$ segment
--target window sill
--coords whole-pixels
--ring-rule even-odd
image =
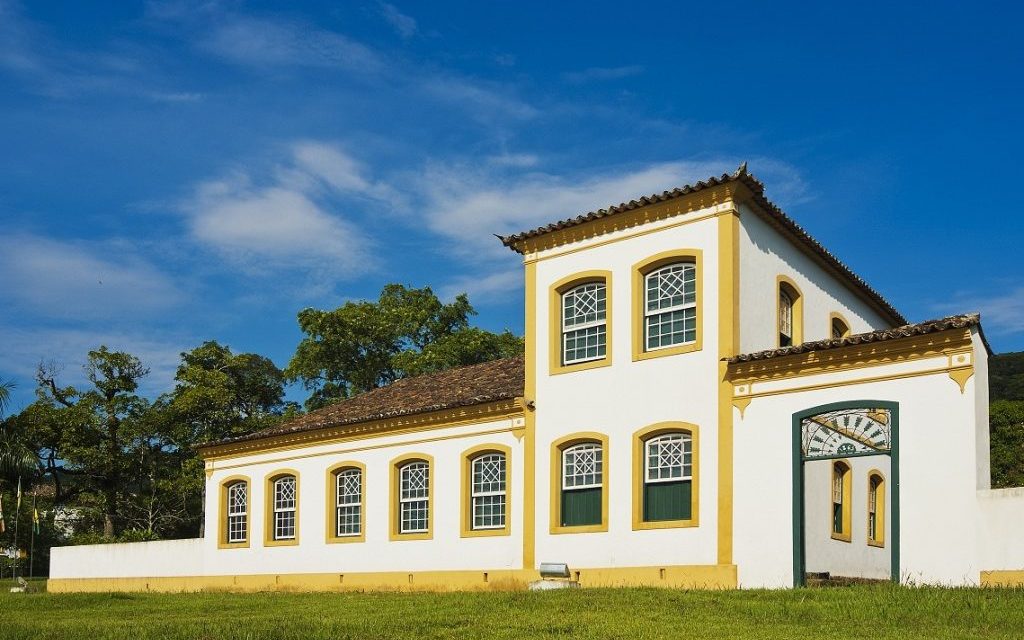
[[[483,537],[491,537],[510,536],[510,530],[508,526],[500,529],[462,529],[460,537],[464,538]]]
[[[358,543],[365,542],[365,534],[361,534],[356,536],[336,536],[328,535],[325,542],[328,544]]]
[[[847,543],[851,543],[852,539],[851,534],[845,534],[831,533],[831,539]]]
[[[390,541],[404,541],[427,540],[432,539],[432,531],[427,532],[413,533],[392,533],[390,537]]]
[[[695,352],[702,350],[702,345],[700,339],[698,341],[681,345],[648,351],[634,350],[633,357],[634,362]]]
[[[267,547],[290,546],[296,546],[300,543],[297,537],[293,539],[279,540],[265,540],[263,546]]]
[[[550,528],[550,534],[556,535],[563,534],[574,534],[599,533],[608,531],[608,526],[606,522],[605,523],[592,525],[562,526],[554,526]]]
[[[872,547],[879,548],[884,548],[885,546],[884,541],[876,541],[868,540],[867,545]]]
[[[633,521],[633,530],[650,530],[680,528],[695,528],[699,526],[699,521],[695,518],[685,520],[642,521]]]
[[[612,359],[609,353],[605,358],[566,365],[552,363],[550,370],[550,375],[557,375],[605,367],[612,365]]]
[[[218,543],[218,549],[236,549],[249,548],[249,541],[244,542],[224,543]]]

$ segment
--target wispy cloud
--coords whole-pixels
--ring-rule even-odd
[[[315,279],[351,278],[366,272],[372,266],[371,241],[343,211],[352,206],[351,197],[382,201],[397,197],[389,187],[368,178],[363,167],[339,147],[305,140],[291,146],[288,158],[263,178],[255,177],[251,171],[238,170],[229,176],[202,182],[182,207],[187,217],[190,235],[196,240],[252,274],[268,274],[280,269],[300,269]]]
[[[427,169],[421,185],[425,194],[430,229],[442,235],[459,241],[455,244],[466,256],[493,257],[503,250],[491,234],[507,234],[622,202],[627,199],[668,189],[735,168],[732,162],[716,160],[670,162],[618,169],[593,170],[567,175],[533,172],[509,175],[479,167],[453,166],[433,166]]]
[[[415,19],[401,12],[398,8],[391,4],[384,2],[379,2],[380,13],[384,20],[395,30],[397,34],[406,39],[410,38],[417,34],[418,30],[417,23]]]
[[[270,66],[293,66],[335,67],[358,73],[373,73],[383,68],[384,62],[376,52],[344,35],[297,21],[275,20],[235,14],[228,14],[219,18],[200,43],[203,48],[224,59],[239,64],[261,67]]]
[[[570,83],[579,84],[596,81],[606,81],[620,79],[638,75],[644,73],[644,67],[639,65],[626,65],[628,66],[605,67],[593,67],[578,71],[567,72],[563,74],[563,78]]]
[[[87,243],[60,241],[28,234],[0,237],[0,280],[6,284],[8,301],[19,305],[36,316],[51,319],[99,319],[150,314],[179,305],[186,297],[169,277],[133,251],[123,246],[99,242]]]
[[[456,278],[441,288],[440,293],[442,298],[449,300],[462,293],[466,293],[474,303],[487,303],[496,301],[507,302],[511,294],[523,288],[523,281],[522,268],[518,260],[510,260],[515,263],[506,269],[483,275],[477,274],[461,276]]]
[[[981,311],[984,328],[994,334],[1009,334],[1024,333],[1024,287],[1018,286],[1011,286],[1002,292],[991,296],[963,295],[957,297],[955,305],[944,304],[933,307],[940,313],[961,313],[973,311]]]
[[[105,345],[112,350],[128,352],[140,358],[151,371],[141,382],[140,390],[143,395],[154,396],[171,388],[181,352],[191,348],[198,342],[194,339],[179,335],[156,335],[152,329],[141,331],[137,329],[123,331],[107,328],[55,328],[0,325],[0,331],[4,336],[4,349],[0,350],[0,371],[18,381],[17,395],[24,403],[31,402],[31,391],[36,370],[40,363],[52,363],[60,367],[60,383],[78,386],[88,383],[82,370],[89,351]]]

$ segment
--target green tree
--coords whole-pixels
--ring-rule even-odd
[[[300,381],[312,394],[306,402],[307,409],[314,409],[353,395],[388,384],[404,376],[482,362],[523,352],[523,340],[507,332],[496,334],[469,326],[469,317],[476,314],[465,294],[459,295],[451,304],[442,303],[429,287],[417,289],[390,283],[384,287],[377,301],[349,302],[332,311],[305,309],[298,314],[299,326],[305,335],[285,371],[288,380]]]
[[[284,400],[284,374],[270,359],[251,353],[233,354],[230,348],[213,341],[208,341],[190,351],[181,354],[182,361],[176,372],[176,386],[170,394],[161,399],[171,413],[175,427],[171,431],[179,447],[192,449],[196,444],[249,433],[263,428],[278,420],[286,407]]]
[[[991,401],[1006,400],[1024,401],[1024,352],[1012,352],[992,356],[989,361],[989,380]]]
[[[1024,401],[998,400],[990,404],[990,432],[991,474],[992,486],[996,488],[1024,486]]]
[[[140,378],[148,374],[148,370],[136,356],[102,347],[90,352],[84,370],[91,388],[84,390],[59,386],[53,368],[41,366],[37,375],[40,388],[35,417],[46,421],[43,430],[49,446],[53,448],[54,462],[62,471],[74,474],[80,487],[80,499],[100,513],[104,537],[113,538],[122,527],[121,510],[130,488],[128,482],[137,479],[136,471],[140,460],[146,460],[146,450],[151,446],[150,439],[144,431],[142,418],[148,407],[148,402],[136,394]]]

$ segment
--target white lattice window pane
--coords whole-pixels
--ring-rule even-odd
[[[428,518],[429,508],[428,501],[424,500],[414,500],[401,503],[400,508],[401,533],[427,532],[428,528]]]
[[[227,534],[229,543],[245,542],[247,534],[247,485],[243,482],[232,484],[228,489],[228,529]]]
[[[832,499],[833,503],[837,504],[841,504],[843,500],[843,474],[839,470],[835,470],[833,476]]]
[[[296,479],[292,476],[288,476],[274,481],[275,499],[274,506],[275,510],[281,510],[294,509],[296,505]]]
[[[674,311],[646,316],[647,348],[649,350],[696,341],[696,308],[687,308]]]
[[[275,512],[274,517],[274,539],[279,540],[293,539],[295,536],[295,510]]]
[[[696,270],[693,264],[677,264],[664,267],[647,275],[646,280],[646,311],[658,311],[671,308],[676,308],[696,303]]]
[[[603,358],[606,354],[606,326],[602,324],[598,326],[563,332],[563,359],[565,364]]]
[[[563,294],[563,328],[567,329],[582,325],[592,324],[606,319],[606,286],[602,283],[591,283],[578,286]]]
[[[504,454],[494,453],[482,455],[473,459],[471,496],[473,520],[471,525],[475,529],[486,529],[503,528],[505,524],[506,478],[506,459]]]
[[[692,263],[678,263],[663,267],[645,276],[645,350],[654,350],[675,345],[695,342],[697,337],[696,268]]]
[[[601,486],[603,478],[603,452],[600,444],[587,443],[568,448],[563,453],[563,489],[581,489]]]
[[[336,535],[340,537],[357,535],[361,534],[362,512],[361,508],[362,494],[362,472],[358,469],[347,469],[338,473],[336,479],[337,483],[336,496]]]
[[[474,496],[472,505],[473,509],[473,529],[488,529],[503,528],[505,525],[505,504],[506,496],[502,494],[490,495]]]
[[[674,433],[660,436],[651,439],[646,442],[646,477],[648,482],[665,482],[692,479],[692,439],[689,433]]]
[[[403,466],[400,471],[400,533],[424,532],[428,530],[429,498],[429,466],[424,462],[415,462]]]

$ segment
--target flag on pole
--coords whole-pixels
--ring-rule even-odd
[[[40,534],[40,526],[39,513],[37,508],[33,506],[33,530],[35,534]]]
[[[19,476],[17,489],[16,504],[16,518],[19,511],[20,513],[20,508],[22,500],[22,494],[21,477]]]
[[[5,520],[3,514],[2,496],[0,496],[0,534],[4,534],[6,529],[5,526]]]

